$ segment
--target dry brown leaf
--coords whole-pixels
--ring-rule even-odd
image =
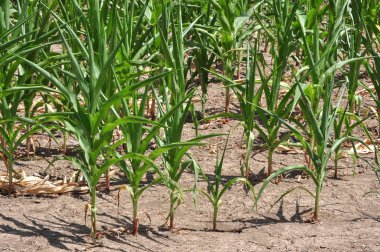
[[[375,147],[370,139],[369,140],[368,138],[363,141],[367,144],[367,146],[362,143],[357,143],[355,146],[356,152],[359,154],[366,154],[373,153],[375,151]],[[355,154],[355,152],[354,148],[352,148],[346,152],[348,153],[347,154],[351,155]]]
[[[49,181],[49,176],[42,178],[35,176],[27,176],[25,172],[22,170],[17,172],[13,180],[13,184],[15,189],[17,193],[25,195],[50,194],[60,194],[70,192],[87,192],[89,187],[80,185],[72,182],[66,183],[62,180],[53,181]],[[8,176],[5,174],[0,174],[0,189],[7,190],[8,188]]]
[[[288,147],[280,144],[275,150],[276,153],[289,153],[289,154],[291,153],[296,154],[301,153],[303,152],[297,149],[292,147]]]
[[[217,145],[213,144],[209,144],[208,147],[210,155],[211,154],[216,154],[217,152]]]

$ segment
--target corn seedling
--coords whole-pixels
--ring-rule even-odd
[[[216,178],[213,180],[206,175],[198,164],[194,162],[194,168],[196,175],[200,174],[207,184],[207,191],[199,188],[195,188],[196,191],[206,197],[212,205],[213,209],[213,230],[216,231],[217,229],[217,222],[218,212],[220,207],[222,203],[222,197],[233,185],[238,183],[242,183],[248,187],[253,194],[253,199],[255,196],[254,189],[250,182],[246,178],[240,177],[236,177],[230,180],[223,184],[222,174],[222,170],[224,162],[225,154],[227,149],[228,141],[229,136],[228,136],[221,156],[219,160],[219,153],[217,156],[214,173],[213,176]]]

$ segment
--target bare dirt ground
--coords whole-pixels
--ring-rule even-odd
[[[330,170],[323,189],[321,204],[321,222],[317,224],[307,223],[313,212],[313,200],[305,191],[295,191],[287,196],[272,208],[271,206],[281,194],[292,188],[302,185],[312,190],[314,186],[311,180],[304,177],[300,179],[296,176],[285,178],[277,185],[273,184],[268,187],[256,210],[252,209],[253,203],[251,194],[246,194],[242,185],[235,185],[225,194],[218,218],[218,232],[212,232],[212,208],[205,198],[198,196],[198,208],[195,209],[191,194],[186,194],[183,204],[177,209],[175,222],[176,230],[172,233],[162,227],[168,212],[168,191],[162,186],[154,186],[143,194],[140,205],[140,235],[133,236],[124,231],[131,228],[132,205],[125,191],[121,193],[120,206],[117,206],[117,192],[123,181],[115,178],[112,182],[112,189],[110,193],[98,192],[98,228],[103,234],[96,246],[92,245],[89,235],[89,223],[85,224],[84,217],[84,206],[89,200],[88,194],[70,194],[47,196],[0,196],[0,250],[7,251],[196,251],[353,251],[380,251],[380,185],[372,170],[362,161],[354,168],[354,162],[349,158],[343,158],[339,164],[339,180],[332,179],[333,170]],[[244,151],[241,147],[242,127],[238,128],[232,132],[223,169],[223,181],[240,175],[240,161]],[[27,174],[40,173],[48,173],[57,177],[71,174],[74,170],[70,163],[63,161],[56,162],[53,168],[46,170],[48,163],[40,156],[28,161],[18,160],[15,167],[24,169]],[[215,150],[223,148],[225,137],[210,139],[207,145],[192,149],[191,153],[198,161],[207,174],[212,175],[216,157]],[[213,84],[210,88],[207,114],[214,114],[222,111],[224,100],[224,90],[221,85]],[[278,169],[286,165],[306,163],[302,153],[276,153],[274,160],[274,168]],[[235,127],[238,122],[232,120],[225,124],[219,121],[212,121],[207,129],[203,124],[199,133],[221,132],[225,133]],[[252,171],[256,174],[266,167],[266,151],[255,154],[252,158]],[[186,187],[192,187],[195,176],[189,172],[184,174],[181,183]],[[194,134],[193,124],[187,124],[184,138],[191,138]],[[237,110],[236,103],[232,103],[231,110]],[[256,190],[262,185],[257,181],[255,185]],[[1,163],[0,170],[5,170]]]

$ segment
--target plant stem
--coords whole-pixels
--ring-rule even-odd
[[[248,179],[250,178],[250,165],[248,159],[247,160],[245,163],[246,169],[245,174],[245,178]]]
[[[227,78],[233,80],[234,71],[233,70],[232,66],[232,62],[231,60],[227,58],[225,61],[224,69],[224,73],[225,73]],[[225,112],[227,113],[229,112],[230,96],[230,90],[229,83],[226,82],[225,85],[226,85],[225,104]]]
[[[217,217],[218,213],[218,209],[217,202],[214,206],[213,219],[213,231],[216,231]]]
[[[202,99],[201,97],[202,101],[202,116],[205,117],[205,113],[207,98],[207,94],[204,92],[202,92]]]
[[[315,206],[313,220],[317,222],[319,221],[320,207],[320,200],[321,186],[319,182],[316,189],[315,202]]]
[[[267,177],[268,177],[272,174],[272,170],[273,156],[273,152],[274,152],[273,148],[269,148],[268,153],[268,166]]]
[[[64,131],[63,132],[63,144],[62,149],[63,147],[63,153],[66,154],[67,154],[67,147],[68,133]]]
[[[226,89],[225,102],[225,112],[227,113],[229,112],[230,96],[230,89],[227,85]]]
[[[92,185],[90,190],[91,204],[91,235],[94,241],[96,238],[96,185],[93,186]]]
[[[174,215],[175,209],[174,204],[175,206],[175,199],[174,194],[172,191],[170,194],[170,209],[169,216],[170,220],[169,229],[172,230],[174,229]]]
[[[26,155],[29,160],[30,154],[30,137],[27,137],[26,142]]]
[[[134,198],[132,199],[133,205],[133,228],[132,233],[133,235],[137,235],[138,233],[139,224],[138,213],[138,199]]]
[[[250,154],[247,152],[249,151],[247,148],[247,151],[245,155],[244,165],[245,167],[245,174],[244,174],[246,179],[249,179],[250,171],[250,161],[249,163],[250,158]]]
[[[7,169],[8,177],[8,193],[10,196],[13,191],[13,158],[11,157],[7,158],[5,158],[5,164]]]

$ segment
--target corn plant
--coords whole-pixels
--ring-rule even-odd
[[[254,137],[253,131],[256,125],[255,118],[256,110],[256,106],[258,106],[263,94],[263,84],[257,90],[256,75],[258,56],[257,50],[258,48],[258,44],[256,41],[256,45],[253,50],[249,48],[247,50],[246,80],[244,84],[239,84],[232,80],[226,78],[226,77],[215,72],[211,72],[225,82],[233,91],[237,97],[240,107],[241,113],[224,113],[206,118],[205,120],[210,120],[219,117],[228,117],[240,120],[244,128],[244,134],[246,142],[244,160],[243,164],[241,166],[241,176],[248,179],[250,174],[250,162]]]
[[[306,125],[304,125],[294,118],[289,118],[291,122],[283,120],[279,115],[271,113],[267,110],[259,108],[261,111],[265,112],[281,121],[283,125],[287,127],[300,142],[302,146],[311,159],[313,168],[306,165],[296,165],[283,168],[276,171],[265,180],[257,195],[257,200],[260,198],[264,190],[271,180],[286,172],[294,170],[302,170],[311,177],[315,185],[315,195],[303,187],[298,188],[305,190],[313,196],[315,202],[314,213],[312,220],[318,222],[320,215],[320,202],[321,194],[328,166],[328,162],[342,143],[349,141],[358,141],[366,144],[359,138],[348,135],[337,135],[335,139],[331,139],[331,134],[340,106],[341,100],[345,90],[342,91],[335,106],[333,103],[333,90],[334,84],[333,79],[327,77],[346,64],[356,60],[362,60],[362,58],[356,58],[339,62],[330,67],[321,77],[318,85],[324,84],[324,91],[323,102],[323,107],[321,113],[313,114],[312,103],[315,98],[305,93],[307,86],[303,85],[297,80],[296,84],[300,93],[299,105],[305,119]],[[303,80],[307,74],[305,74],[302,79]]]
[[[159,148],[149,154],[150,146],[152,140],[160,130],[164,123],[172,112],[168,113],[168,115],[157,122],[153,122],[148,120],[142,120],[138,123],[132,121],[119,125],[119,128],[122,133],[122,138],[108,148],[106,156],[110,158],[115,157],[121,160],[115,164],[125,173],[130,185],[123,185],[120,189],[127,189],[132,200],[133,212],[133,225],[132,234],[137,235],[139,224],[139,211],[138,202],[143,192],[151,186],[158,183],[164,183],[166,178],[154,161],[163,152],[167,151],[170,147]],[[126,86],[133,86],[137,79],[130,76],[139,76],[146,74],[154,76],[157,71],[141,71],[138,67],[145,66],[155,67],[154,63],[142,59],[148,54],[148,49],[155,41],[155,36],[152,31],[153,24],[145,27],[145,14],[152,18],[149,7],[150,1],[146,1],[140,6],[136,1],[130,2],[125,1],[122,6],[121,10],[116,13],[119,19],[118,24],[120,30],[128,34],[125,38],[122,38],[122,43],[118,57],[120,64],[115,67],[117,76],[115,84],[119,92]],[[120,120],[124,117],[136,117],[143,118],[146,107],[149,97],[148,92],[153,86],[149,85],[144,88],[143,94],[137,91],[130,97],[121,98],[121,106],[114,110],[114,116]],[[145,174],[151,170],[155,171],[159,177],[150,184],[141,188],[141,181]],[[148,33],[153,34],[153,38],[143,35],[144,30]],[[120,153],[116,150],[121,146],[124,153]],[[133,22],[136,13],[138,22]],[[147,125],[153,125],[149,128]],[[129,160],[125,159],[129,156]]]
[[[136,235],[138,233],[139,221],[139,210],[138,206],[139,200],[143,192],[151,186],[160,183],[172,188],[178,187],[175,182],[169,180],[167,174],[163,173],[158,166],[154,163],[155,159],[164,154],[171,149],[189,147],[200,144],[196,142],[171,143],[167,145],[163,145],[158,147],[149,153],[150,149],[150,144],[157,135],[163,126],[182,105],[182,101],[160,117],[157,122],[150,122],[154,124],[150,128],[142,123],[137,123],[133,122],[119,125],[124,137],[118,143],[114,144],[113,149],[120,145],[125,143],[126,147],[126,156],[130,154],[129,163],[124,160],[117,164],[125,174],[131,186],[123,186],[122,189],[127,189],[131,197],[133,209],[133,227],[132,234]],[[123,103],[124,116],[130,117],[134,116],[143,117],[150,87],[147,86],[138,105],[139,96],[135,93],[132,97],[132,106],[130,109],[124,99]],[[142,186],[141,181],[146,173],[153,170],[157,175],[157,178],[147,185]],[[122,155],[115,154],[121,159]]]
[[[186,92],[186,84],[184,64],[184,37],[189,30],[194,26],[196,20],[183,31],[182,16],[182,1],[179,1],[176,9],[172,3],[164,3],[162,0],[162,13],[160,24],[161,52],[165,60],[166,67],[173,68],[172,73],[162,80],[162,90],[161,97],[157,97],[159,113],[159,117],[164,117],[165,111],[169,111],[174,107],[178,107],[165,123],[165,127],[162,136],[157,136],[156,141],[159,147],[176,143],[182,142],[182,134],[186,118],[190,108],[193,91]],[[179,181],[184,171],[185,167],[181,165],[183,158],[192,145],[195,145],[201,141],[216,135],[214,134],[197,137],[187,141],[188,145],[174,148],[163,154],[163,163],[170,179],[178,184]],[[174,228],[174,215],[176,208],[176,204],[181,203],[181,193],[173,186],[169,186],[170,200],[170,205],[169,216],[170,222],[169,226],[171,230]],[[168,29],[171,25],[171,40],[168,40],[169,36]]]
[[[363,40],[364,24],[362,21],[362,16],[367,14],[367,7],[362,5],[364,1],[351,1],[351,6],[348,7],[348,12],[349,12],[352,25],[347,30],[347,47],[349,47],[344,50],[347,52],[349,58],[359,57],[365,55],[365,51],[361,52],[362,40]],[[355,105],[359,105],[357,101],[360,98],[356,95],[356,91],[359,85],[360,69],[362,62],[358,61],[349,64],[348,83],[348,94],[349,112],[354,114],[355,110]]]
[[[344,1],[334,1],[325,6],[321,1],[312,1],[302,5],[305,2],[300,2],[300,6],[304,6],[296,13],[297,19],[299,40],[301,41],[300,46],[302,50],[302,55],[304,66],[302,69],[303,71],[310,70],[306,72],[312,80],[305,91],[311,100],[311,106],[314,114],[321,113],[322,108],[319,104],[320,100],[327,95],[326,87],[320,82],[321,76],[325,76],[326,71],[337,62],[339,49],[339,40],[346,29],[344,18],[347,10],[348,2]],[[324,32],[320,30],[321,24],[321,20],[327,20],[322,26],[329,32]],[[314,145],[315,140],[312,136],[310,145]],[[305,155],[308,163],[311,163],[310,158]],[[332,78],[328,74],[326,78]]]
[[[201,98],[202,102],[202,106],[201,111],[204,117],[205,113],[207,99],[209,71],[211,67],[215,60],[216,55],[212,52],[211,43],[209,39],[209,34],[208,29],[214,25],[216,21],[215,15],[213,14],[211,2],[207,2],[207,4],[201,9],[204,9],[203,14],[199,20],[199,24],[196,24],[192,32],[193,40],[187,41],[187,43],[195,47],[192,53],[194,60],[196,70],[195,72],[188,81],[188,83],[192,83],[196,75],[198,75],[200,83],[202,93]]]
[[[25,2],[21,2],[14,6],[8,1],[4,1],[0,6],[0,62],[0,119],[2,122],[0,126],[0,155],[4,162],[7,169],[9,181],[9,194],[13,191],[12,181],[14,157],[19,146],[25,141],[28,150],[29,144],[28,140],[32,134],[39,131],[44,127],[31,118],[32,112],[36,108],[32,108],[33,100],[37,91],[53,91],[50,88],[40,85],[33,84],[36,80],[32,77],[35,73],[35,69],[29,69],[29,66],[18,58],[19,55],[30,58],[36,58],[37,52],[44,50],[57,41],[49,42],[47,36],[42,36],[45,26],[39,26],[40,22],[39,9],[35,6],[39,1]],[[41,13],[42,18],[46,18],[48,14],[46,11]],[[23,107],[24,115],[23,117],[19,111]],[[47,31],[47,35],[51,35],[51,31]]]
[[[296,18],[296,14],[299,8],[299,2],[297,1],[293,4],[289,0],[284,1],[268,1],[268,7],[271,11],[273,16],[273,21],[274,31],[272,32],[268,26],[262,22],[259,14],[255,12],[255,17],[262,25],[271,43],[271,51],[273,62],[273,69],[270,75],[266,77],[262,71],[259,72],[263,81],[263,90],[268,111],[279,115],[283,118],[289,117],[293,109],[297,103],[297,99],[294,99],[293,94],[295,88],[289,88],[284,96],[280,98],[280,92],[282,88],[283,75],[287,69],[289,58],[293,52],[297,49],[298,45],[294,22]],[[258,113],[263,123],[263,128],[256,124],[256,128],[268,147],[268,164],[266,176],[269,176],[272,172],[273,154],[278,145],[285,141],[289,135],[285,135],[279,139],[279,132],[281,128],[281,122],[272,117],[267,121],[266,114],[259,110]]]
[[[371,80],[373,87],[373,89],[364,84],[363,87],[367,89],[369,93],[374,100],[376,104],[377,117],[378,121],[378,128],[377,133],[380,137],[380,101],[379,97],[380,91],[380,55],[379,51],[380,45],[380,39],[378,35],[380,31],[379,26],[380,20],[378,16],[380,12],[380,4],[376,1],[363,1],[363,8],[370,10],[368,14],[361,16],[361,21],[365,23],[365,37],[363,38],[364,42],[363,43],[366,47],[367,54],[374,57],[371,61],[373,61],[372,63],[368,61],[363,62],[365,68]]]
[[[48,8],[43,8],[45,2],[38,0],[33,1],[18,1],[13,4],[18,14],[18,18],[23,19],[29,18],[29,13],[32,12],[32,20],[18,28],[17,32],[21,35],[22,41],[26,47],[31,42],[36,45],[46,45],[40,50],[34,50],[28,53],[27,58],[32,61],[40,60],[41,56],[45,53],[49,51],[49,46],[45,44],[49,39],[52,44],[56,36],[56,31],[51,23],[47,21],[51,18],[49,10],[55,10],[58,5],[58,1],[54,0],[47,3]],[[24,112],[24,116],[28,118],[32,116],[30,113],[36,109],[32,108],[36,92],[26,90],[24,95],[26,99],[23,100]],[[30,66],[22,62],[20,66],[26,74],[18,77],[19,82],[24,83],[34,83],[35,79],[31,73],[35,69],[30,69]],[[26,154],[28,158],[30,154],[30,147],[33,147],[33,152],[35,151],[35,147],[32,135],[27,137],[26,142]],[[28,125],[26,131],[29,127]]]
[[[322,42],[319,37],[319,28],[318,21],[321,17],[316,14],[322,4],[312,1],[310,6],[313,14],[314,15],[310,17],[300,11],[296,13],[299,21],[302,44],[305,49],[306,55],[306,61],[310,66],[307,72],[303,75],[301,79],[296,80],[297,90],[300,96],[299,105],[305,120],[306,127],[297,120],[293,118],[289,118],[293,125],[282,119],[279,115],[260,109],[280,120],[298,139],[310,158],[313,167],[302,165],[285,167],[275,172],[269,176],[260,189],[258,193],[257,200],[261,197],[262,192],[272,179],[279,175],[288,171],[297,169],[302,170],[311,176],[316,187],[314,196],[315,202],[313,221],[318,221],[320,212],[320,198],[329,160],[344,141],[361,141],[360,139],[347,135],[337,134],[335,139],[331,140],[331,134],[340,104],[343,93],[342,91],[335,108],[333,104],[334,76],[335,71],[347,64],[362,60],[364,58],[355,58],[337,62],[337,43],[343,28],[343,19],[347,6],[347,2],[336,1],[334,16],[329,23],[331,28],[326,42],[322,47],[324,51],[320,55],[320,47]],[[308,40],[306,33],[306,24],[313,30],[312,38]],[[301,84],[309,75],[314,84]],[[323,107],[319,106],[323,100]]]
[[[352,135],[354,129],[360,127],[367,137],[371,139],[370,135],[367,129],[363,123],[370,117],[361,118],[354,114],[347,111],[349,108],[346,107],[346,109],[338,109],[335,120],[333,124],[334,135],[334,139],[338,140],[346,136]],[[334,160],[334,179],[338,179],[338,163],[341,157],[342,153],[340,146],[335,149],[333,160]],[[353,146],[355,153],[352,154],[354,159],[358,157],[357,152],[356,154],[355,146]]]
[[[211,180],[208,175],[206,175],[198,164],[194,162],[194,169],[196,174],[200,174],[207,184],[207,191],[199,188],[195,188],[195,191],[205,196],[209,201],[212,205],[213,209],[213,230],[216,231],[217,229],[217,220],[219,209],[222,203],[222,197],[233,185],[238,183],[242,183],[248,187],[253,194],[253,199],[255,196],[254,189],[250,182],[246,178],[240,177],[236,177],[230,180],[223,184],[222,177],[222,170],[224,162],[225,153],[227,149],[228,141],[229,137],[228,135],[220,160],[218,153],[215,166],[214,173],[215,180]]]
[[[116,12],[117,18],[114,22],[116,23],[119,30],[123,33],[127,33],[120,48],[120,52],[117,56],[117,58],[121,63],[116,66],[115,69],[122,85],[126,82],[127,78],[133,75],[134,71],[143,72],[141,71],[145,66],[156,67],[151,61],[157,53],[153,45],[157,41],[158,33],[154,29],[156,25],[152,19],[153,19],[154,14],[149,14],[152,1],[146,0],[141,2],[137,1],[125,1],[119,5],[120,10]],[[112,27],[111,25],[109,33],[112,34]]]
[[[220,27],[220,31],[210,39],[216,42],[214,45],[215,51],[222,61],[223,65],[223,72],[227,79],[233,80],[235,70],[234,63],[237,59],[237,51],[241,50],[244,41],[250,34],[255,23],[253,22],[247,27],[245,27],[253,12],[261,3],[261,1],[251,6],[247,1],[225,0],[211,0],[212,5],[216,13]],[[225,112],[229,112],[230,94],[229,84],[225,82],[226,86]]]
[[[63,72],[77,81],[68,83],[73,86],[64,85],[60,80],[37,64],[24,58],[24,61],[37,70],[55,86],[59,92],[70,104],[70,111],[61,113],[48,113],[43,117],[63,121],[66,129],[76,137],[82,152],[80,157],[68,157],[82,172],[89,187],[91,214],[91,236],[96,239],[96,189],[99,179],[110,166],[127,157],[115,158],[104,160],[100,159],[104,151],[111,142],[113,131],[118,125],[134,122],[138,123],[146,122],[146,118],[128,117],[118,119],[110,113],[114,106],[120,103],[123,98],[132,97],[137,90],[166,74],[164,73],[122,88],[117,93],[110,93],[110,97],[106,97],[106,90],[112,80],[112,70],[116,56],[123,41],[119,40],[112,49],[108,47],[109,43],[104,33],[106,29],[99,29],[92,26],[109,24],[102,20],[103,16],[101,14],[104,9],[100,9],[98,1],[90,1],[88,12],[90,16],[86,17],[77,1],[73,0],[73,4],[86,34],[86,44],[80,39],[69,24],[53,13],[63,44],[68,55],[73,73]],[[72,51],[68,43],[68,37],[75,42],[80,51],[76,53]],[[94,50],[94,46],[101,49],[101,54]],[[76,54],[80,54],[82,60],[78,60]],[[107,9],[109,5],[105,4],[101,7]],[[97,39],[95,44],[93,39]],[[85,63],[82,66],[81,61]],[[63,31],[60,26],[64,27]],[[122,38],[127,35],[123,34]]]

